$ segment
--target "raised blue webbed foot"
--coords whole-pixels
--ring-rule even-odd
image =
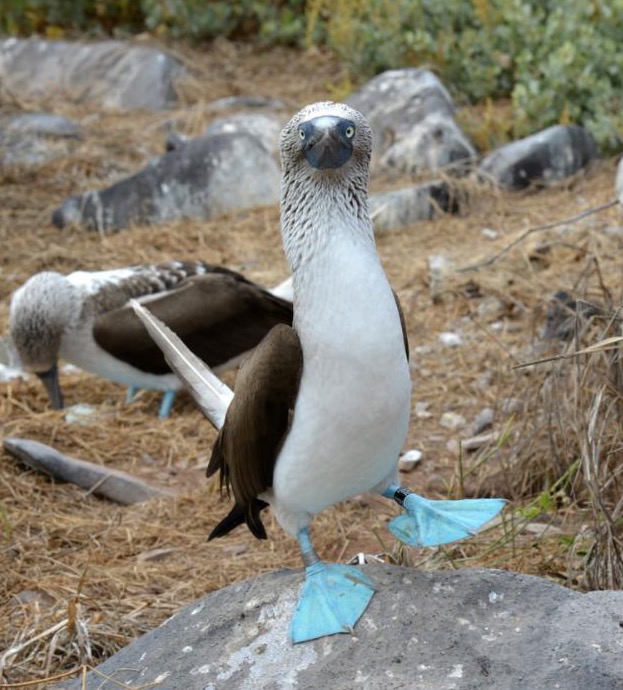
[[[388,526],[392,534],[410,546],[423,547],[437,546],[472,536],[487,522],[497,515],[507,502],[502,499],[428,500],[396,484],[392,484],[383,495],[394,500],[407,511],[391,520]]]
[[[356,567],[339,564],[325,564],[320,561],[313,550],[307,529],[301,531],[298,536],[306,563],[305,580],[291,624],[290,633],[293,642],[297,643],[339,633],[350,633],[358,620],[366,609],[375,591],[373,584],[369,577]]]

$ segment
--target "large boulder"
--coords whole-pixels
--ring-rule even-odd
[[[245,132],[255,137],[265,146],[278,160],[280,133],[289,118],[258,112],[237,113],[228,117],[219,118],[210,123],[205,132],[205,136],[227,133],[234,133]]]
[[[300,572],[280,571],[222,589],[179,611],[161,626],[127,646],[85,677],[60,685],[65,690],[115,690],[123,683],[136,688],[155,683],[167,690],[265,690],[296,688],[300,690],[349,690],[360,687],[369,690],[415,689],[456,690],[548,690],[614,690],[621,687],[623,676],[623,592],[578,593],[541,578],[513,573],[476,568],[450,572],[423,572],[386,565],[365,566],[379,589],[352,634],[328,637],[297,645],[289,643],[288,630],[302,580]]]
[[[181,63],[162,51],[121,41],[108,41],[88,43],[9,38],[0,41],[0,84],[21,101],[49,101],[83,103],[106,109],[125,110],[143,109],[158,110],[174,105],[177,100],[174,83],[184,70]]]
[[[381,169],[405,173],[413,173],[437,170],[471,160],[477,153],[454,119],[455,109],[450,95],[434,73],[421,67],[387,71],[375,77],[347,99],[347,103],[367,116],[374,133],[374,163]]]
[[[69,225],[79,225],[102,232],[118,230],[134,224],[157,224],[179,218],[209,219],[224,213],[277,203],[281,183],[279,168],[273,157],[256,138],[243,132],[195,138],[150,163],[141,171],[103,190],[91,191],[70,198],[54,211],[52,221],[59,228]]]
[[[589,131],[578,125],[556,125],[523,139],[512,142],[495,150],[483,158],[479,168],[480,176],[492,180],[505,190],[521,190],[532,184],[546,185],[566,178],[583,169],[598,156],[597,147]]]

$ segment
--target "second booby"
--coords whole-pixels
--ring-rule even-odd
[[[10,305],[10,339],[8,343],[22,368],[37,374],[46,387],[53,407],[62,409],[63,399],[59,383],[57,361],[61,358],[85,370],[107,379],[128,385],[132,393],[138,389],[155,389],[166,392],[160,410],[160,417],[168,416],[176,393],[183,385],[169,368],[160,350],[149,336],[129,305],[130,298],[148,303],[150,310],[178,333],[187,345],[209,365],[221,370],[238,362],[243,355],[256,346],[275,324],[292,322],[292,303],[278,294],[287,295],[287,282],[272,293],[251,282],[236,272],[199,261],[173,261],[159,264],[134,266],[95,272],[79,271],[65,275],[49,270],[33,276],[13,294]]]
[[[306,575],[291,627],[291,637],[294,643],[351,630],[374,595],[374,584],[362,570],[352,566],[322,563],[313,548],[309,529],[314,516],[326,508],[368,490],[398,502],[407,511],[390,522],[389,528],[398,538],[413,546],[434,546],[469,536],[501,510],[505,501],[494,499],[429,501],[398,484],[397,459],[406,436],[410,418],[411,386],[405,330],[400,307],[382,268],[376,249],[368,206],[368,177],[372,132],[363,115],[347,106],[323,101],[304,108],[285,126],[281,138],[282,177],[281,228],[285,252],[293,274],[294,326],[276,325],[239,371],[235,395],[139,304],[135,308],[205,413],[219,429],[207,473],[220,475],[221,485],[232,492],[236,505],[209,537],[220,537],[244,522],[257,538],[267,538],[260,512],[270,504],[282,528],[299,541]]]

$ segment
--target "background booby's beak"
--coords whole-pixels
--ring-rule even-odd
[[[56,361],[50,369],[44,372],[37,372],[37,375],[40,379],[45,387],[52,405],[54,409],[63,409],[64,403],[58,375],[58,367]]]
[[[301,124],[299,128],[302,140],[302,147],[304,155],[312,167],[319,169],[336,169],[341,167],[350,159],[353,150],[352,141],[356,126],[349,120],[335,116],[320,116]]]

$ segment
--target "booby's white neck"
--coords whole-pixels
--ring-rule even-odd
[[[284,174],[281,205],[281,228],[285,254],[293,274],[295,287],[297,282],[297,273],[319,253],[327,250],[336,234],[343,239],[349,239],[357,246],[368,247],[370,251],[375,252],[373,228],[369,213],[367,195],[367,175],[340,176],[333,171],[312,171],[308,169]]]

